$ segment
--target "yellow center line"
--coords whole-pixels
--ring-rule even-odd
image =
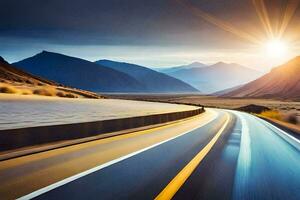
[[[199,164],[212,148],[213,146],[216,142],[225,129],[230,120],[230,117],[228,113],[226,113],[227,118],[224,124],[221,128],[208,144],[187,164],[172,180],[160,193],[155,199],[156,200],[162,200],[171,199],[176,193],[188,178]]]

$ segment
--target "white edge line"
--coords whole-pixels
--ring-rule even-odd
[[[26,200],[31,199],[50,191],[61,186],[71,182],[82,177],[102,169],[119,162],[134,156],[138,154],[153,148],[167,142],[175,139],[184,135],[201,127],[211,122],[217,118],[217,113],[214,111],[210,110],[214,115],[212,119],[211,119],[206,123],[196,127],[183,133],[165,140],[150,146],[118,158],[105,163],[90,169],[77,174],[57,182],[28,194],[19,198],[16,199],[19,200]]]
[[[244,114],[247,114],[261,121],[261,122],[266,124],[270,126],[283,134],[289,138],[293,140],[299,144],[300,144],[300,140],[291,135],[283,130],[277,127],[269,122],[258,117],[253,115],[251,115],[247,113]],[[229,111],[232,112],[241,112],[239,111]]]
[[[269,126],[273,128],[278,131],[275,131],[277,134],[278,135],[292,145],[299,150],[300,150],[300,141],[298,139],[291,135],[287,133],[283,130],[279,128],[267,121],[255,116],[257,118],[263,123],[264,123]]]
[[[294,140],[298,143],[300,143],[300,140],[291,135],[287,133],[283,130],[279,128],[267,121],[259,118],[260,120],[266,123],[277,130],[281,132],[290,138]]]

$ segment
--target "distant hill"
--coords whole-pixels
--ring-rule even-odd
[[[111,61],[109,60],[100,60],[95,62],[96,63],[101,65],[124,73],[134,78],[144,85],[146,88],[146,92],[158,93],[162,92],[175,93],[181,93],[198,92],[198,90],[186,83],[173,77],[171,77],[167,75],[142,66],[137,65],[128,63]]]
[[[209,94],[238,86],[249,82],[261,76],[263,73],[237,64],[231,63],[230,64],[226,63],[220,62],[213,65],[205,67],[192,68],[188,69],[183,69],[173,72],[167,74],[171,76],[175,77],[188,83],[197,88],[201,89],[202,92]]]
[[[186,65],[178,66],[174,67],[162,68],[153,69],[155,70],[163,73],[173,73],[180,70],[186,69],[197,68],[205,67],[208,66],[204,64],[199,62],[193,62],[193,63]]]
[[[247,84],[242,87],[228,93],[223,96],[236,97],[251,97],[268,98],[293,99],[300,100],[300,56],[299,56],[282,65],[272,69],[269,73]]]
[[[144,86],[140,82],[126,74],[103,66],[102,67],[97,64],[85,60],[56,53],[44,51],[34,56],[15,63],[13,64],[21,69],[31,73],[35,75],[43,77],[63,84],[69,86],[86,90],[97,92],[139,92],[144,90]]]

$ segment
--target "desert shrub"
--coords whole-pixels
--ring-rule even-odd
[[[56,94],[56,96],[61,97],[65,97],[66,95],[64,92],[60,91],[59,90]]]
[[[77,96],[73,94],[69,93],[68,92],[65,96],[65,97],[70,98],[77,98]]]
[[[287,123],[297,124],[298,122],[297,114],[295,113],[290,113],[285,116],[285,121],[289,122]]]
[[[32,91],[30,90],[24,89],[21,91],[23,95],[28,95],[32,94]]]
[[[55,89],[51,88],[38,88],[40,89],[35,89],[33,92],[33,94],[47,96],[55,96],[56,92],[55,94]]]
[[[236,109],[238,110],[250,113],[260,114],[267,111],[270,111],[271,109],[265,106],[258,105],[252,104],[248,104],[250,105],[243,106],[239,108]]]
[[[262,116],[274,119],[281,120],[282,118],[282,116],[278,111],[274,110],[268,110],[270,111],[265,111],[261,113]]]
[[[0,84],[0,93],[16,93],[19,91],[17,89],[12,86],[2,84],[1,86]]]

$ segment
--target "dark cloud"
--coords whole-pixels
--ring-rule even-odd
[[[41,48],[47,46],[47,44],[72,45],[76,46],[85,45],[124,45],[128,46],[132,45],[141,46],[174,46],[178,48],[181,46],[188,46],[199,47],[202,49],[225,48],[243,48],[248,42],[194,15],[191,10],[187,9],[175,0],[21,0],[0,0],[0,42],[1,40],[0,53],[10,54],[10,52],[16,52],[18,48],[23,49],[29,48],[33,51],[38,45],[43,44]],[[252,4],[252,0],[184,0],[191,2],[194,6],[203,10],[220,19],[230,23],[240,30],[256,35],[265,35],[264,30]],[[272,22],[276,21],[284,9],[287,0],[265,0]],[[288,28],[289,32],[294,33],[294,30],[300,28],[298,23],[299,17],[299,9],[295,17]]]
[[[201,42],[198,37],[206,36],[208,32],[219,36],[216,30],[226,35],[226,33],[201,19],[197,18],[188,10],[184,8],[174,0],[153,0],[149,1],[137,0],[87,0],[47,0],[43,1],[37,0],[9,0],[5,1],[1,0],[0,5],[1,9],[0,16],[0,36],[7,36],[41,38],[54,42],[74,43],[126,44],[188,43],[192,44],[198,41]],[[204,0],[200,1],[193,1],[195,5],[219,17],[238,23],[247,20],[248,24],[253,18],[253,10],[249,9],[249,1],[245,0]]]

